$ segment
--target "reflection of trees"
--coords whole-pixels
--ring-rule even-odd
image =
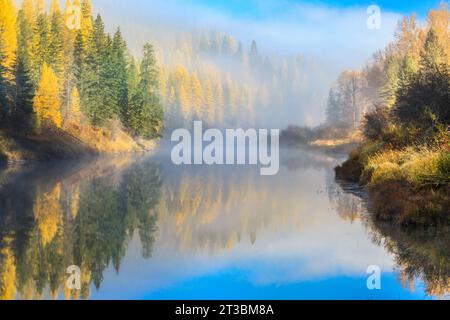
[[[161,245],[186,252],[195,252],[200,251],[214,254],[233,247],[240,243],[255,243],[258,239],[258,235],[265,231],[276,232],[289,227],[298,228],[302,222],[300,213],[304,210],[304,204],[290,192],[283,180],[263,179],[257,170],[251,172],[247,169],[242,171],[236,170],[225,170],[214,168],[202,168],[198,170],[167,170],[170,174],[164,177],[161,201],[159,205],[159,233],[162,239],[168,239]]]
[[[327,191],[329,198],[331,204],[333,204],[334,208],[340,217],[345,221],[353,222],[360,220],[364,217],[365,207],[363,202],[361,198],[361,188],[353,185],[340,185],[336,183],[331,175],[327,175]]]
[[[68,173],[63,168],[39,169],[39,174],[33,175],[33,171],[21,171],[5,180],[1,187],[0,213],[0,299],[10,299],[16,297],[17,292],[22,299],[42,298],[48,293],[50,297],[56,298],[62,290],[67,298],[89,298],[91,282],[98,288],[101,284],[104,270],[111,264],[118,272],[129,242],[137,230],[140,237],[145,257],[150,257],[156,229],[157,215],[154,209],[159,202],[161,182],[159,168],[138,161],[134,166],[118,159],[108,164],[104,161],[91,163],[75,170],[71,165]],[[76,291],[70,292],[64,287],[67,277],[66,268],[71,265],[78,265],[81,269],[82,290],[80,294]]]
[[[330,183],[328,190],[330,198],[337,203],[338,213],[345,220],[354,221],[355,216],[362,219],[372,237],[373,242],[383,247],[393,255],[399,268],[399,279],[405,288],[409,287],[413,292],[415,279],[420,279],[424,281],[428,295],[438,297],[450,297],[450,227],[445,227],[438,229],[421,230],[398,227],[376,220],[373,215],[363,213],[367,210],[366,199],[359,187],[343,183],[339,185]]]
[[[397,227],[390,226],[386,223],[371,221],[369,225],[373,238],[376,243],[383,244],[386,249],[394,255],[396,262],[400,269],[400,279],[405,286],[408,285],[412,290],[414,287],[413,281],[418,278],[423,280],[425,284],[427,294],[431,296],[442,297],[450,297],[450,238],[449,234],[450,228],[445,228],[429,230],[407,230]]]

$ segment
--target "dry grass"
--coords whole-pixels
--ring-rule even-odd
[[[69,123],[66,124],[64,129],[70,134],[78,139],[89,147],[103,154],[120,154],[134,152],[143,152],[153,147],[153,144],[148,144],[140,143],[135,140],[116,124],[112,124],[107,128],[100,128],[87,125],[80,126],[74,123]]]
[[[425,148],[418,149],[410,147],[403,150],[389,150],[377,153],[368,159],[363,175],[368,182],[372,185],[380,184],[388,180],[404,180],[416,186],[419,186],[427,184],[444,185],[449,183],[450,177],[446,166],[448,166],[448,153],[444,150],[433,150]]]
[[[324,147],[328,148],[332,147],[336,147],[344,145],[354,144],[361,143],[362,139],[362,137],[359,131],[357,131],[353,133],[349,133],[346,137],[342,138],[318,139],[309,143],[313,146],[320,147]]]

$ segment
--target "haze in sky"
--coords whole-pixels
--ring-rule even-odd
[[[365,1],[333,0],[327,1],[259,0],[242,1],[180,0],[93,0],[94,12],[101,12],[108,31],[113,32],[119,25],[133,54],[138,56],[144,43],[150,41],[155,45],[157,51],[174,51],[173,44],[180,35],[189,32],[203,32],[212,30],[231,35],[244,44],[244,50],[249,51],[250,43],[255,39],[261,56],[294,57],[301,54],[309,64],[320,67],[320,76],[310,81],[314,84],[314,98],[289,98],[301,101],[290,109],[291,119],[277,119],[277,113],[270,114],[270,119],[275,121],[274,125],[281,126],[289,125],[292,118],[296,124],[318,125],[324,121],[324,113],[329,90],[339,73],[347,69],[361,69],[371,58],[375,52],[384,48],[393,39],[398,22],[403,16],[417,13],[419,21],[425,22],[427,9],[438,6],[439,1]],[[379,29],[368,29],[367,24],[370,14],[366,9],[373,4],[379,5],[381,12],[381,24]],[[307,74],[309,80],[315,75]]]
[[[156,29],[165,28],[168,35],[172,30],[185,30],[193,28],[211,28],[232,34],[243,41],[256,40],[263,50],[289,54],[301,52],[337,64],[342,68],[355,68],[360,66],[377,50],[381,49],[391,40],[399,19],[403,15],[416,12],[420,18],[425,19],[426,9],[437,5],[439,1],[348,1],[307,1],[272,0],[228,1],[194,0],[183,1],[177,0],[134,0],[130,1],[116,0],[93,0],[94,9],[102,13],[109,27],[120,25],[128,33],[150,33],[145,27]],[[368,18],[367,9],[371,4],[379,4],[381,11],[381,30],[369,30],[365,24]],[[127,39],[132,46],[134,41],[139,41],[140,37]]]

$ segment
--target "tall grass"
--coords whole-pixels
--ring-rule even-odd
[[[388,150],[376,153],[375,155],[369,157],[363,173],[364,179],[371,185],[376,185],[389,180],[405,180],[415,186],[419,186],[430,185],[438,187],[450,184],[450,153],[445,150],[435,150],[425,147],[419,148],[409,147],[402,150]]]

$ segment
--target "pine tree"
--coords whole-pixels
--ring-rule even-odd
[[[45,12],[38,10],[38,14],[35,29],[34,36],[34,40],[32,56],[32,76],[34,84],[37,85],[39,78],[41,74],[41,69],[44,64],[51,65],[51,58],[49,49],[50,41],[50,30],[48,18],[47,14]]]
[[[98,15],[94,23],[94,27],[90,41],[90,45],[87,50],[85,61],[81,61],[79,79],[80,83],[80,93],[82,101],[82,105],[84,112],[88,117],[92,124],[100,126],[104,126],[118,112],[115,108],[112,90],[114,82],[112,68],[112,58],[111,41],[104,31],[104,25],[100,15]]]
[[[143,57],[140,68],[140,79],[137,92],[133,97],[130,103],[129,112],[129,125],[136,135],[148,138],[154,138],[160,135],[162,129],[163,111],[160,103],[159,94],[158,71],[152,45],[146,44],[143,50]]]
[[[437,72],[447,63],[447,59],[446,54],[444,48],[440,45],[437,34],[432,27],[428,32],[424,47],[424,51],[421,57],[421,62],[420,60],[421,68],[421,72],[424,73],[431,74]]]
[[[60,129],[62,123],[61,114],[61,108],[60,93],[58,79],[54,71],[45,63],[42,68],[41,76],[34,99],[33,107],[36,115],[37,128],[40,129],[43,124],[53,125]]]
[[[396,94],[398,87],[398,79],[399,71],[400,67],[398,61],[393,57],[388,57],[385,67],[384,74],[385,77],[384,82],[380,90],[380,95],[383,99],[385,104],[388,108],[392,108],[396,102]]]
[[[403,60],[403,62],[399,72],[398,81],[397,96],[402,95],[410,89],[411,85],[413,85],[418,72],[418,66],[415,62],[411,54],[407,54]]]
[[[402,88],[397,93],[397,102],[394,109],[394,114],[399,122],[408,125],[415,125],[426,131],[433,127],[438,123],[445,125],[450,124],[450,112],[448,107],[450,103],[450,71],[444,49],[440,45],[435,31],[431,28],[428,33],[427,37],[421,57],[419,71],[417,76],[411,77],[410,83],[406,88]],[[404,69],[405,74],[408,70],[407,64]]]
[[[79,89],[81,88],[81,84],[83,69],[86,57],[85,45],[83,39],[83,37],[81,31],[78,31],[76,35],[74,43],[73,56],[73,61],[72,70],[69,72],[73,74],[76,84]]]
[[[26,128],[31,128],[32,126],[33,101],[35,88],[32,82],[30,71],[27,60],[24,56],[19,55],[15,66],[15,70],[14,113],[13,115],[20,124]]]
[[[52,0],[51,5],[50,18],[51,22],[50,24],[49,41],[49,45],[48,50],[50,59],[49,64],[59,77],[64,73],[64,46],[63,39],[64,29],[63,16],[59,4],[59,0]]]
[[[137,92],[139,83],[139,72],[138,67],[134,58],[132,57],[129,64],[127,71],[127,75],[128,93],[128,100],[131,100],[131,97]]]
[[[113,88],[114,98],[114,102],[116,105],[115,109],[117,109],[123,123],[125,123],[127,118],[128,102],[128,78],[127,61],[126,44],[122,37],[120,29],[118,29],[115,34],[112,45],[112,69],[114,84]]]
[[[25,1],[23,7],[18,13],[17,20],[17,42],[18,44],[15,63],[13,68],[15,80],[14,82],[13,95],[14,106],[11,114],[15,121],[15,124],[27,128],[32,126],[32,115],[33,109],[32,104],[34,93],[34,86],[32,81],[31,66],[31,52],[33,44],[33,32],[31,22],[27,16],[25,9],[27,5]]]

